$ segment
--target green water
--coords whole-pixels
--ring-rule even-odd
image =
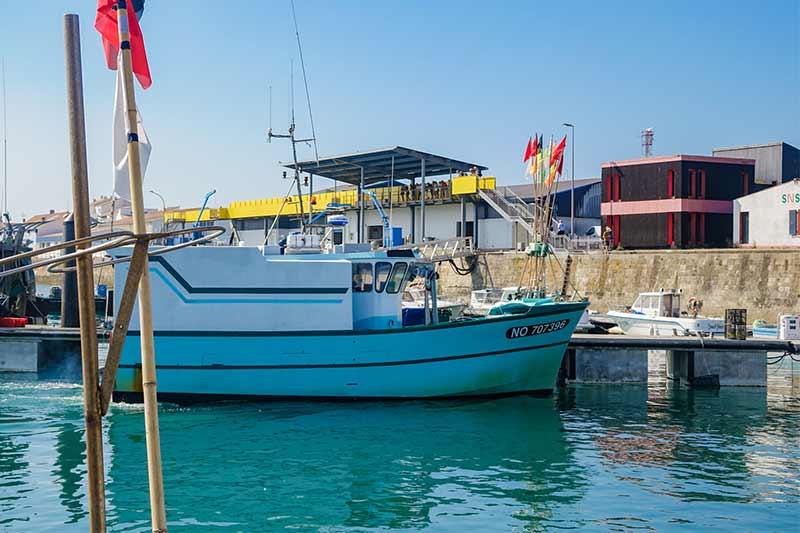
[[[661,384],[646,386],[576,386],[548,399],[520,397],[489,401],[382,403],[285,403],[231,404],[185,408],[162,405],[161,421],[169,531],[368,531],[372,530],[503,531],[643,529],[797,531],[800,509],[800,407],[796,390],[730,389],[694,392]],[[81,389],[74,384],[17,377],[0,377],[0,529],[14,531],[86,531],[87,525]],[[114,406],[105,423],[105,461],[107,472],[107,509],[111,531],[150,531],[142,413],[140,406]]]

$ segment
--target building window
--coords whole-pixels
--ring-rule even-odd
[[[674,213],[667,213],[667,245],[671,247],[674,243]]]
[[[800,210],[789,210],[789,234],[792,236],[796,236],[800,235]]]
[[[465,225],[466,233],[465,235],[462,235],[461,226],[461,222],[457,220],[456,225],[456,237],[474,237],[474,222],[468,220]]]
[[[368,241],[381,241],[383,238],[383,225],[371,225],[367,227],[367,237]]]
[[[674,197],[674,170],[667,170],[667,197],[670,198]]]
[[[739,219],[739,243],[745,244],[749,242],[749,212],[740,212]]]
[[[618,173],[614,173],[612,176],[612,201],[621,201],[621,175]]]
[[[700,183],[699,188],[699,198],[706,198],[706,174],[705,170],[698,170]]]
[[[696,198],[696,189],[697,191],[696,185],[697,171],[694,169],[689,169],[689,175],[690,187],[689,198]]]

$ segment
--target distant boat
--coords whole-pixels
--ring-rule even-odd
[[[608,311],[607,316],[613,319],[625,334],[642,336],[701,335],[707,336],[711,335],[724,334],[724,320],[715,318],[682,314],[680,305],[681,293],[675,289],[665,291],[640,293],[632,306],[624,311]]]
[[[436,282],[433,265],[409,250],[382,250],[358,253],[312,253],[272,255],[270,248],[197,246],[150,258],[159,399],[168,401],[185,402],[230,398],[299,397],[330,398],[426,398],[503,395],[522,393],[552,393],[566,346],[588,302],[551,302],[531,307],[523,313],[439,322],[436,307]],[[133,326],[123,350],[114,396],[116,401],[143,401],[138,333]],[[411,326],[403,323],[402,294],[408,283],[419,276],[428,279],[429,295],[424,324]],[[127,273],[127,263],[115,266],[115,283],[121,287]],[[118,256],[131,253],[130,247],[113,252]]]

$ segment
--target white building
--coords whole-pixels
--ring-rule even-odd
[[[739,246],[759,247],[788,246],[800,246],[800,179],[795,179],[734,200],[733,224],[734,245]]]

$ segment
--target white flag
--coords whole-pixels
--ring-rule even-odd
[[[124,105],[122,76],[121,69],[117,69],[117,74],[114,115],[113,120],[113,192],[115,196],[130,201],[130,186],[127,153],[127,130],[126,126],[127,114]],[[137,125],[142,177],[144,179],[151,151],[151,144],[143,126],[141,116],[137,110]]]

